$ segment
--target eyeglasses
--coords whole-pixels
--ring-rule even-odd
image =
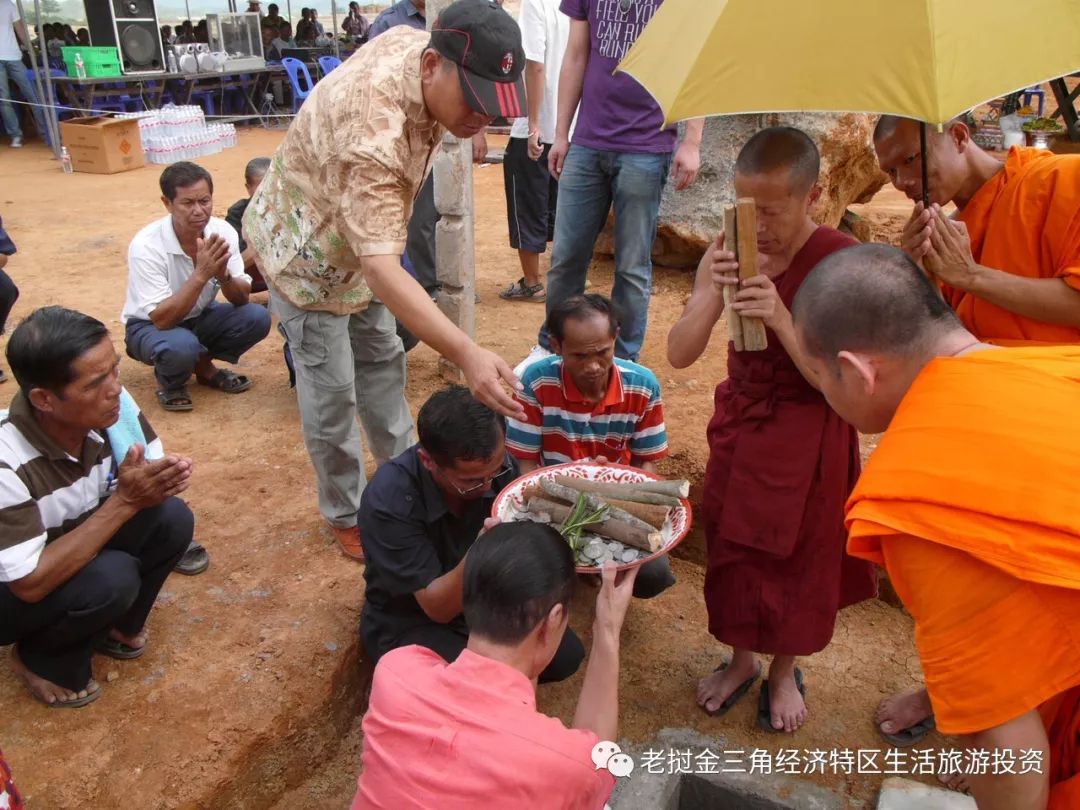
[[[464,489],[459,486],[447,471],[443,467],[438,467],[443,476],[458,493],[461,496],[472,494],[482,489],[489,487],[494,480],[505,475],[512,470],[512,466],[508,463],[504,463],[504,465],[495,473]]]

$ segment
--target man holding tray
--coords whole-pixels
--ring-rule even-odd
[[[593,461],[626,464],[655,474],[657,462],[669,453],[660,387],[654,372],[636,363],[614,357],[621,321],[610,300],[599,294],[589,294],[570,297],[553,307],[546,324],[555,354],[530,364],[522,373],[522,391],[514,395],[524,408],[524,417],[508,421],[506,445],[525,474],[541,466],[575,461]],[[651,599],[676,583],[665,555],[644,565],[634,586],[634,597]]]
[[[427,648],[453,663],[469,641],[469,631],[463,611],[463,578],[466,556],[490,516],[495,496],[521,474],[515,459],[506,452],[503,419],[459,385],[435,392],[421,408],[417,420],[418,443],[380,467],[363,493],[358,519],[365,558],[366,594],[359,628],[367,653],[376,661],[391,650],[413,644]],[[575,633],[567,627],[554,657],[539,676],[542,682],[563,680],[575,673],[584,657],[584,648]]]

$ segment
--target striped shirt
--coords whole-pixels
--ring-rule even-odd
[[[660,387],[655,375],[649,369],[629,361],[616,358],[605,397],[598,403],[587,402],[562,366],[562,357],[555,355],[533,363],[520,375],[524,388],[516,397],[525,409],[525,420],[509,420],[506,439],[507,448],[518,459],[538,462],[547,465],[603,456],[612,462],[638,465],[659,460],[667,455],[668,447]]]
[[[0,582],[19,580],[33,572],[46,545],[77,527],[91,515],[117,487],[117,471],[111,447],[102,432],[91,430],[86,436],[79,459],[70,455],[45,433],[34,416],[32,407],[21,391],[15,395],[8,411],[0,411]],[[140,411],[138,418],[147,442],[148,451],[160,445],[160,441]]]

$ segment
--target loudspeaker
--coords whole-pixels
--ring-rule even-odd
[[[120,56],[122,73],[127,74],[143,74],[164,73],[166,66],[154,0],[84,0],[92,46],[98,47],[117,46]]]

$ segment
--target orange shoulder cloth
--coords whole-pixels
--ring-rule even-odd
[[[1080,590],[1080,346],[988,350],[957,358],[940,358],[929,363],[913,384],[861,476],[847,504],[848,552],[883,565],[881,538],[892,535],[910,535],[964,551],[1023,580]]]

